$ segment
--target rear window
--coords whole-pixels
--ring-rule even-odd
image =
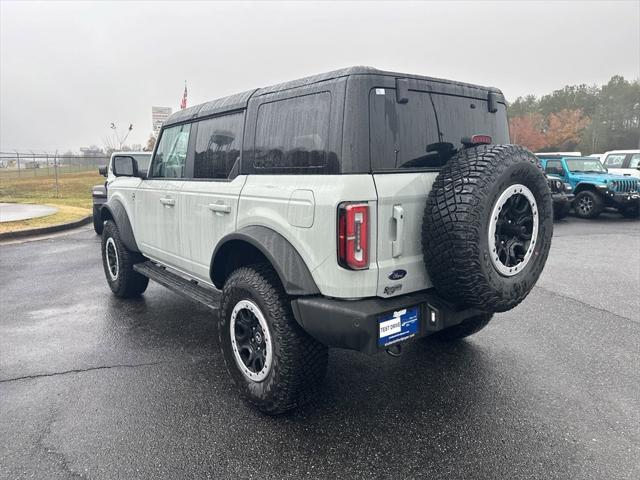
[[[437,94],[421,91],[409,91],[407,103],[397,103],[395,89],[376,88],[371,90],[369,99],[370,111],[370,126],[371,166],[373,171],[430,170],[441,168],[462,146],[461,139],[479,134],[492,136],[493,143],[509,143],[505,105],[499,103],[497,113],[488,112],[487,102],[483,100]]]
[[[260,105],[257,116],[256,133],[253,167],[256,173],[286,173],[323,171],[331,160],[328,147],[331,95],[328,91],[320,93],[277,101]]]

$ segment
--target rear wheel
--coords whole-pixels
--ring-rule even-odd
[[[597,218],[604,209],[604,202],[601,196],[597,192],[590,190],[585,190],[576,195],[573,205],[576,216],[581,218],[592,219]]]
[[[289,299],[274,271],[266,264],[243,267],[233,272],[225,284],[223,290],[219,320],[219,338],[226,366],[234,382],[244,396],[262,412],[272,415],[282,414],[312,399],[317,391],[326,373],[328,349],[304,332],[293,317]]]
[[[148,286],[149,278],[137,272],[133,268],[134,264],[145,260],[143,256],[138,253],[128,250],[121,240],[117,225],[111,220],[106,220],[102,236],[102,252],[103,266],[106,278],[110,288],[115,295],[122,298],[127,298],[136,297],[142,294]]]
[[[480,315],[472,317],[457,325],[445,329],[435,333],[425,338],[446,341],[455,341],[469,336],[478,332],[488,325],[493,315],[491,314],[480,314]]]

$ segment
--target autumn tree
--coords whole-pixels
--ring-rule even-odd
[[[522,145],[534,152],[538,151],[547,145],[547,141],[544,132],[544,117],[538,113],[531,113],[525,115],[511,118],[509,122],[509,126],[511,142]]]
[[[580,110],[575,110],[563,109],[556,113],[550,113],[547,118],[547,126],[545,134],[546,144],[556,150],[565,151],[570,150],[574,150],[580,142],[583,131],[590,123],[590,119]]]

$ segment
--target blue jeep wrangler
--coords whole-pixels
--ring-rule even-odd
[[[583,157],[565,156],[561,157],[538,155],[547,175],[557,177],[572,186],[575,196],[573,206],[576,216],[583,218],[595,218],[607,207],[616,209],[624,216],[628,218],[638,218],[640,214],[640,204],[639,181],[633,177],[609,174],[607,170],[596,157]]]

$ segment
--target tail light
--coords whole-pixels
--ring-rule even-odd
[[[339,206],[338,215],[338,256],[339,264],[347,269],[358,270],[367,269],[369,266],[369,206],[365,203],[344,203]]]

